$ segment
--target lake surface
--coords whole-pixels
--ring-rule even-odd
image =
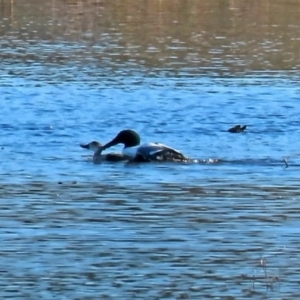
[[[299,298],[300,268],[299,256],[300,200],[299,178],[300,162],[299,138],[300,1],[216,1],[181,0],[123,1],[64,1],[2,0],[0,4],[0,56],[1,66],[0,89],[1,100],[0,237],[0,298],[7,299],[293,299]],[[145,164],[111,163],[93,164],[91,153],[78,146],[96,139],[104,144],[125,128],[131,128],[140,133],[143,142],[159,141],[171,145],[197,161],[193,163],[161,163]],[[244,133],[231,134],[227,130],[236,124],[249,125]],[[123,148],[117,145],[111,151],[120,152]]]

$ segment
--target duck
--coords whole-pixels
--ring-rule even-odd
[[[140,162],[163,161],[186,161],[190,159],[177,150],[164,144],[158,143],[154,143],[140,144],[141,139],[138,133],[131,129],[126,129],[121,131],[109,142],[101,147],[101,149],[97,151],[101,154],[103,151],[118,144],[123,144],[124,147],[121,153],[131,161]]]
[[[235,133],[239,133],[245,131],[247,127],[247,125],[241,126],[242,125],[237,125],[233,127],[229,129],[228,128],[228,132]]]
[[[94,163],[96,164],[100,163],[104,161],[114,162],[123,161],[127,161],[128,159],[127,157],[120,153],[109,153],[105,155],[101,155],[101,151],[103,146],[100,142],[96,141],[92,141],[92,142],[85,144],[80,144],[81,147],[85,149],[88,149],[94,151],[93,160]]]

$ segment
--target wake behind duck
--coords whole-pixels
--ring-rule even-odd
[[[160,143],[149,143],[140,145],[140,137],[134,130],[122,130],[111,141],[104,145],[96,141],[91,142],[87,144],[79,144],[82,148],[94,151],[93,160],[94,163],[100,163],[104,161],[113,162],[121,162],[119,161],[128,162],[177,162],[197,164],[221,164],[219,163],[227,164],[242,165],[279,166],[284,164],[285,168],[290,167],[287,162],[287,158],[281,159],[264,158],[258,159],[229,159],[231,160],[223,159],[193,159],[189,158],[176,149]],[[125,144],[122,153],[114,153],[102,154],[103,151],[118,144]],[[299,166],[296,163],[295,166]]]

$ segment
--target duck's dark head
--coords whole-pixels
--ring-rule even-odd
[[[131,147],[138,146],[140,143],[140,136],[133,130],[128,129],[120,131],[114,139],[102,147],[102,150],[104,150],[118,144],[124,144],[124,147]]]

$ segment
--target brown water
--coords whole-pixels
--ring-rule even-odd
[[[195,73],[225,75],[238,72],[245,74],[261,71],[277,71],[282,70],[296,73],[299,68],[299,9],[299,1],[288,0],[284,1],[250,0],[238,1],[154,1],[90,1],[30,1],[26,0],[10,1],[5,0],[0,2],[2,48],[7,51],[2,51],[1,56],[6,59],[63,64],[73,61],[101,66],[119,67],[126,63],[128,68],[138,65],[147,68],[150,73],[153,68],[164,68],[174,73],[179,68],[193,68]],[[65,48],[64,45],[74,42],[74,46]],[[53,47],[45,47],[44,43],[52,43]]]
[[[216,1],[212,0],[84,1],[2,0],[0,4],[0,55],[2,74],[0,79],[1,109],[0,231],[0,299],[254,299],[295,299],[299,298],[300,266],[298,258],[300,216],[299,165],[299,93],[300,1]],[[77,145],[96,139],[107,141],[124,126],[136,129],[144,137],[173,145],[198,162],[186,164],[141,164],[107,163],[93,165],[89,154]],[[245,134],[230,134],[226,130],[237,123],[248,124]],[[208,158],[220,159],[216,163]]]

